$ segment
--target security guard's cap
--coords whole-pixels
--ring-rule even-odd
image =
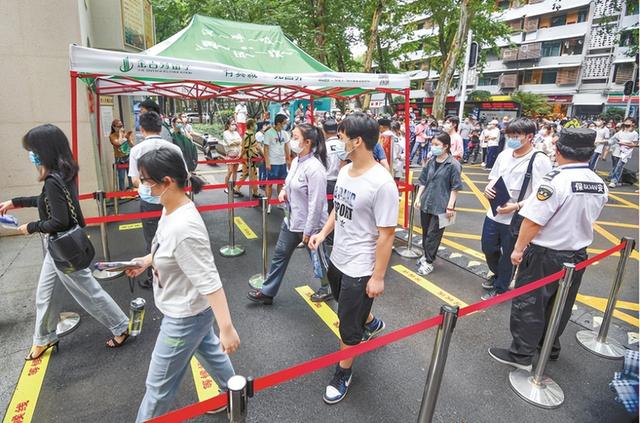
[[[391,120],[387,118],[382,118],[378,119],[378,124],[381,126],[390,127],[391,123]]]
[[[593,148],[595,144],[596,134],[595,130],[584,128],[563,128],[558,139],[557,143],[570,148]]]
[[[337,129],[338,125],[335,119],[328,119],[323,123],[323,127],[324,131],[329,132],[337,132]]]

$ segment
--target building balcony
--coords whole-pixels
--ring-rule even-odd
[[[532,32],[526,33],[524,40],[521,42],[535,42],[550,41],[571,38],[582,37],[589,31],[590,27],[589,22],[581,22],[583,23],[578,23],[548,28],[542,28]]]
[[[495,60],[487,62],[484,68],[484,73],[491,73],[508,71],[525,70],[540,69],[558,67],[562,67],[579,66],[582,62],[582,55],[568,55],[564,56],[560,56],[542,57],[538,60],[534,61],[531,60],[510,62],[506,64],[501,60]]]
[[[517,87],[517,90],[522,91],[530,92],[538,94],[551,95],[557,95],[572,94],[576,92],[576,88],[575,85],[571,86],[559,86],[555,84],[522,84]]]

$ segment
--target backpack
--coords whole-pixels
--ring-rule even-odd
[[[181,133],[171,133],[172,142],[179,147],[182,152],[185,163],[189,172],[193,172],[197,168],[198,153],[196,145],[187,137]]]

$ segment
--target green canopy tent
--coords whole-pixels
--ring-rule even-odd
[[[405,112],[406,150],[409,146],[409,123],[408,108],[410,79],[407,75],[334,72],[303,51],[287,38],[279,26],[263,25],[231,21],[195,15],[186,27],[166,40],[140,53],[133,53],[95,49],[70,44],[71,105],[72,109],[72,149],[76,159],[78,150],[77,123],[77,78],[84,80],[96,94],[94,101],[99,102],[100,95],[149,95],[200,100],[224,97],[240,100],[265,100],[277,102],[306,99],[325,97],[347,100],[370,92],[380,92],[405,96]],[[405,176],[408,181],[409,167],[407,163]]]

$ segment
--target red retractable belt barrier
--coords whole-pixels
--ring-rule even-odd
[[[344,350],[334,352],[270,374],[259,378],[254,381],[253,390],[257,392],[305,375],[329,366],[343,360],[357,356],[403,339],[440,324],[443,320],[440,314],[414,324]],[[490,299],[472,304],[459,310],[458,316],[463,317],[475,312],[489,308],[540,288],[548,284],[562,279],[565,275],[565,269],[518,288],[504,293]],[[223,393],[214,398],[185,407],[155,418],[149,421],[155,423],[180,422],[202,414],[209,410],[221,407],[227,403],[227,394]],[[621,250],[626,246],[624,241],[618,245],[576,265],[576,270],[581,270],[592,264]]]
[[[129,167],[130,166],[126,163],[121,163],[123,164],[116,164],[116,168],[119,169],[128,169]]]
[[[205,160],[197,161],[197,164],[243,164],[247,162],[247,160],[245,159],[220,159],[216,160]],[[264,162],[264,159],[260,158],[255,158],[251,160],[254,163],[259,163]]]

